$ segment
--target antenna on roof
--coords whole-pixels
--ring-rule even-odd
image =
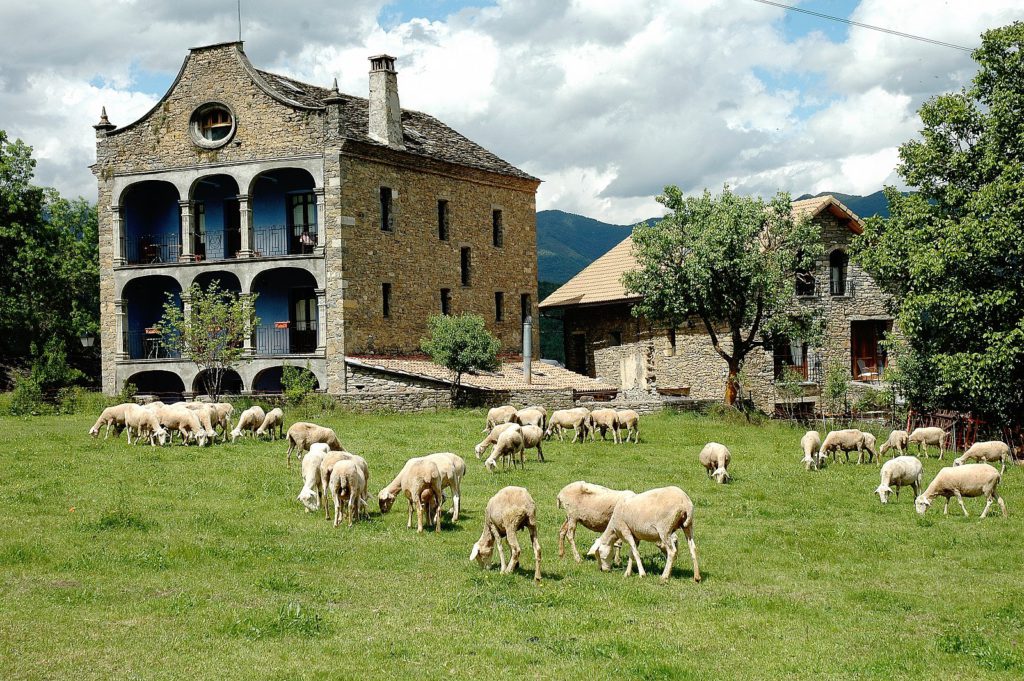
[[[242,43],[242,34],[241,11],[241,0],[237,0],[237,7],[238,29],[238,41]]]

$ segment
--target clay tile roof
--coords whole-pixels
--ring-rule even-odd
[[[632,236],[626,238],[602,256],[593,262],[541,302],[539,307],[546,308],[635,301],[640,297],[627,294],[621,283],[622,275],[635,267],[636,262],[632,254]],[[847,222],[847,226],[856,234],[862,233],[863,223],[857,215],[831,195],[791,202],[793,218],[814,217],[827,208],[836,217]]]
[[[496,372],[467,373],[462,376],[461,385],[468,388],[482,390],[558,390],[573,389],[579,391],[599,391],[616,390],[613,386],[562,368],[535,361],[532,366],[532,382],[529,386],[524,381],[521,363],[504,363]],[[345,361],[354,366],[371,368],[384,372],[448,384],[451,379],[451,372],[427,359],[411,358],[385,358],[374,356],[348,356]]]

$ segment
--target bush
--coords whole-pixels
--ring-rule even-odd
[[[44,401],[42,388],[32,375],[23,375],[15,378],[15,384],[8,409],[10,414],[14,416],[39,415],[52,412],[50,408]]]
[[[79,413],[82,407],[83,399],[86,391],[79,386],[67,386],[59,389],[56,396],[56,413],[69,415]]]
[[[282,368],[282,376],[281,381],[286,405],[293,407],[303,403],[307,396],[313,392],[317,383],[317,379],[310,369],[309,361],[303,369],[286,363]]]

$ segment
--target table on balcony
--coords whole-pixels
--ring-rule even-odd
[[[163,350],[160,342],[161,337],[157,329],[150,327],[145,330],[143,341],[145,357],[147,359],[156,359],[167,355],[161,351]]]

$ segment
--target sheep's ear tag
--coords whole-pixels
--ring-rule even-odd
[[[473,545],[469,559],[471,561],[475,560],[479,552],[479,547],[478,542]]]

